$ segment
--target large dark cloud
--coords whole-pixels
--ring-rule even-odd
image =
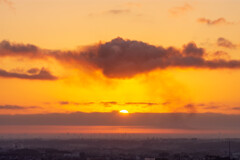
[[[227,61],[223,59],[209,60],[204,60],[205,50],[202,48],[197,47],[195,43],[190,43],[184,46],[182,50],[179,50],[172,47],[166,48],[153,46],[143,42],[137,41],[124,40],[120,38],[118,38],[107,43],[100,45],[97,53],[88,52],[82,55],[82,59],[96,66],[102,70],[103,74],[109,77],[130,77],[140,73],[148,72],[155,69],[164,69],[170,67],[180,67],[187,68],[185,67],[206,68],[212,69],[221,68],[240,68],[240,61],[235,60]]]
[[[240,116],[238,115],[217,114],[209,113],[199,113],[195,114],[181,113],[134,113],[127,115],[122,115],[117,112],[105,113],[86,113],[76,112],[78,113],[64,114],[46,114],[24,115],[0,115],[0,125],[59,125],[74,126],[72,125],[81,126],[142,126],[155,128],[176,129],[189,129],[212,130],[240,130],[240,125],[239,127],[240,120]]]
[[[9,72],[5,70],[1,69],[0,70],[0,77],[11,78],[27,79],[32,80],[56,80],[57,78],[57,77],[53,75],[47,70],[43,68],[42,69],[38,71],[40,72],[35,71],[34,73],[34,74],[23,73]],[[34,70],[32,69],[30,69],[28,72]],[[35,70],[35,68],[33,69]]]
[[[55,59],[63,64],[67,64],[73,67],[78,68],[89,66],[100,69],[105,76],[115,78],[126,78],[134,76],[137,74],[145,73],[157,69],[165,69],[170,67],[193,68],[202,68],[211,69],[230,68],[228,69],[236,68],[240,68],[240,60],[229,60],[218,58],[211,60],[207,60],[205,57],[207,54],[204,48],[200,48],[193,42],[190,43],[183,46],[183,49],[177,49],[173,47],[166,48],[154,46],[140,41],[125,40],[121,38],[116,38],[109,42],[89,47],[83,51],[64,51],[66,52],[59,51],[43,50],[33,47],[30,45],[20,45],[12,44],[11,47],[3,47],[11,49],[6,49],[12,52],[3,54],[0,49],[0,56],[15,56],[20,55],[24,57],[35,57],[39,58],[44,57],[54,58]],[[41,50],[41,52],[36,51]]]

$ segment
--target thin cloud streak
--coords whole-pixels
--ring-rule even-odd
[[[40,108],[36,106],[25,107],[27,106],[10,105],[0,105],[0,110],[22,110],[31,109]]]
[[[211,20],[206,18],[199,18],[197,21],[200,23],[206,24],[210,26],[223,25],[232,25],[235,23],[227,21],[225,18],[222,17],[215,20]]]
[[[161,103],[157,103],[145,102],[126,102],[125,105],[143,105],[150,106],[157,105],[161,105]]]
[[[110,10],[105,13],[110,14],[117,15],[122,14],[127,14],[131,12],[131,10],[127,9],[112,9],[114,10]]]
[[[0,77],[9,78],[17,78],[21,79],[36,80],[55,80],[59,79],[57,77],[52,75],[49,71],[43,68],[38,72],[40,73],[28,74],[23,73],[9,72],[5,70],[1,69],[0,70]]]

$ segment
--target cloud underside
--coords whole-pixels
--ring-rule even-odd
[[[115,78],[127,78],[132,77],[138,74],[146,73],[156,69],[164,69],[172,67],[187,68],[203,68],[214,69],[227,68],[231,69],[236,68],[240,68],[240,60],[227,60],[218,58],[211,60],[207,60],[205,57],[207,54],[204,48],[199,48],[196,44],[192,42],[186,45],[184,45],[182,49],[177,49],[173,47],[164,48],[159,46],[155,46],[139,41],[125,40],[121,38],[116,38],[109,42],[89,47],[83,51],[64,51],[43,50],[33,45],[13,44],[3,40],[0,44],[0,56],[4,57],[8,56],[32,58],[43,59],[48,58],[52,58],[58,61],[63,65],[67,65],[76,68],[80,68],[85,66],[100,70],[106,77]],[[221,40],[221,45],[230,45],[223,43]]]
[[[191,129],[222,130],[240,130],[240,119],[239,115],[226,115],[222,114],[202,113],[195,114],[179,113],[135,113],[127,115],[123,119],[122,115],[117,112],[101,113],[97,112],[93,113],[89,113],[75,112],[77,113],[65,114],[46,114],[24,115],[0,115],[0,125],[62,125],[71,126],[75,125],[84,126],[94,126],[98,125],[107,126],[143,126],[155,128],[183,129]]]

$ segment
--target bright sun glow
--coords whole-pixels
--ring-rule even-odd
[[[130,112],[126,111],[128,110],[121,110],[120,113],[125,113],[125,114]]]

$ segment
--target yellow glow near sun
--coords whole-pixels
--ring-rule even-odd
[[[123,113],[125,114],[130,113],[126,110],[122,110],[118,112]]]

